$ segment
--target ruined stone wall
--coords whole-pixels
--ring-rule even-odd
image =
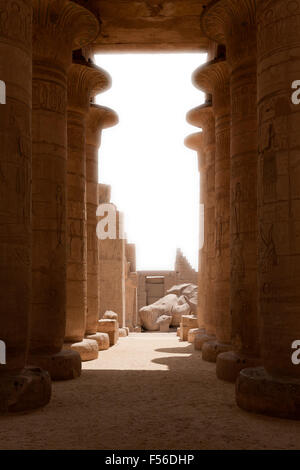
[[[131,332],[138,324],[137,311],[137,284],[136,261],[136,256],[135,245],[133,244],[126,243],[125,250],[125,292],[126,296],[125,301],[125,326],[129,328]]]
[[[189,283],[197,284],[198,280],[198,274],[191,266],[180,250],[177,251],[175,266],[175,271],[138,271],[137,275],[138,281],[138,309],[155,301],[164,296],[169,289],[176,284]]]
[[[175,271],[176,283],[180,284],[183,283],[192,283],[197,284],[198,280],[198,273],[191,266],[186,257],[185,257],[180,249],[177,250],[175,265]]]

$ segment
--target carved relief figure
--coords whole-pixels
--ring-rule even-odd
[[[278,266],[278,258],[275,243],[273,237],[273,226],[272,224],[266,236],[261,226],[260,231],[260,235],[264,246],[264,250],[261,253],[260,265],[262,272],[266,273],[274,266]]]
[[[232,258],[231,267],[231,276],[233,283],[234,281],[238,282],[242,280],[245,276],[245,265],[243,253],[243,247],[242,242],[240,239],[236,239],[233,244],[231,252],[231,260]]]

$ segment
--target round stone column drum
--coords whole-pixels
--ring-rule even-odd
[[[197,334],[195,338],[194,345],[195,349],[202,349],[204,342],[215,339],[215,318],[213,305],[215,274],[215,121],[212,106],[209,99],[205,104],[191,110],[187,115],[187,121],[191,124],[203,129],[203,136],[201,150],[201,196],[204,207],[204,244],[201,253],[201,266],[199,263],[198,308],[198,320],[199,328],[204,328],[206,332]]]
[[[218,0],[209,3],[201,17],[201,22],[204,33],[211,39],[226,45],[226,58],[230,71],[231,121],[230,212],[230,306],[232,321],[232,351],[219,355],[217,362],[217,376],[221,379],[234,382],[240,370],[245,367],[259,364],[260,349],[259,344],[259,329],[257,301],[257,240],[258,236],[257,223],[257,121],[256,44],[255,0]]]
[[[97,344],[92,344],[90,339],[84,340],[87,318],[87,225],[86,202],[86,119],[89,111],[91,99],[97,94],[109,88],[111,81],[109,75],[90,61],[86,61],[81,52],[76,50],[73,54],[73,62],[68,73],[68,87],[67,128],[68,142],[67,175],[67,238],[68,242],[67,265],[67,308],[66,319],[65,346],[80,352],[82,361],[94,359],[98,356]]]
[[[237,404],[247,410],[285,418],[300,419],[300,364],[297,363],[298,355],[293,343],[300,340],[300,265],[299,261],[300,245],[299,229],[300,223],[300,132],[300,105],[293,102],[293,82],[300,79],[300,1],[268,0],[257,0],[258,58],[258,135],[259,163],[258,167],[259,253],[258,279],[259,283],[259,306],[262,325],[262,357],[263,367],[245,369],[239,374],[236,389]]]
[[[33,118],[32,122],[33,158],[33,170],[32,174],[33,184],[32,206],[33,216],[33,265],[32,269],[33,297],[31,327],[30,360],[32,364],[40,365],[48,371],[53,379],[70,379],[79,375],[81,368],[80,356],[75,352],[62,350],[65,335],[66,317],[66,301],[67,281],[66,276],[67,254],[66,226],[67,132],[67,73],[72,61],[72,50],[78,49],[94,40],[99,32],[99,25],[94,15],[84,8],[70,1],[33,0]]]
[[[230,218],[230,108],[229,75],[227,62],[223,58],[212,60],[197,69],[193,75],[193,81],[195,86],[212,95],[212,99],[215,122],[215,273],[213,305],[216,329],[216,340],[206,342],[202,349],[202,358],[210,362],[215,362],[218,354],[231,349],[231,319],[229,302],[230,298],[230,232],[229,228]]]
[[[0,235],[0,276],[1,282],[0,313],[0,412],[25,411],[48,404],[51,394],[51,381],[48,373],[38,368],[25,367],[27,359],[31,308],[31,168],[32,162],[31,139],[32,35],[32,0],[18,0],[11,2],[0,0],[0,35],[1,79],[5,85],[5,93],[1,96],[0,113],[0,212],[1,216]]]
[[[98,241],[96,231],[98,221],[96,214],[99,199],[98,190],[98,154],[101,141],[102,130],[113,126],[118,123],[118,117],[116,113],[109,108],[92,103],[89,107],[86,120],[86,196],[87,218],[87,307],[86,330],[86,337],[92,339],[97,339],[97,332],[99,316],[99,265],[98,260],[99,256],[98,249]]]

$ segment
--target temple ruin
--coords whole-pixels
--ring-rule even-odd
[[[0,344],[5,346],[0,357],[0,413],[31,411],[49,405],[54,381],[74,381],[80,375],[83,362],[106,358],[109,347],[117,344],[119,336],[140,331],[139,309],[162,298],[173,285],[193,283],[198,285],[197,315],[182,316],[180,328],[181,339],[190,342],[206,368],[214,364],[218,381],[234,384],[236,404],[244,411],[288,419],[300,419],[300,364],[292,359],[295,341],[300,340],[300,201],[300,105],[292,97],[295,82],[300,79],[300,0],[114,0],[0,0],[0,84],[7,96],[0,98]],[[195,132],[186,138],[185,145],[197,156],[204,218],[204,244],[200,247],[198,273],[191,268],[179,250],[174,271],[137,271],[135,246],[127,241],[118,224],[116,238],[98,239],[98,204],[110,205],[119,223],[122,214],[111,200],[110,187],[98,182],[98,152],[104,130],[118,124],[118,111],[96,104],[94,98],[112,86],[113,76],[95,64],[94,55],[103,52],[207,52],[207,61],[193,72],[191,85],[206,94],[205,103],[187,111],[187,121],[195,127]],[[198,374],[196,360],[193,375]]]

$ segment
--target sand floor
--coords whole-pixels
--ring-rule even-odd
[[[109,450],[136,449],[300,449],[300,423],[245,413],[236,406],[233,385],[216,380],[214,364],[206,363],[201,359],[201,352],[194,351],[189,343],[179,341],[174,333],[132,334],[129,338],[121,338],[118,345],[100,354],[98,360],[83,364],[82,377],[73,381],[54,383],[51,403],[43,409],[31,413],[0,418],[0,449],[104,449]]]

